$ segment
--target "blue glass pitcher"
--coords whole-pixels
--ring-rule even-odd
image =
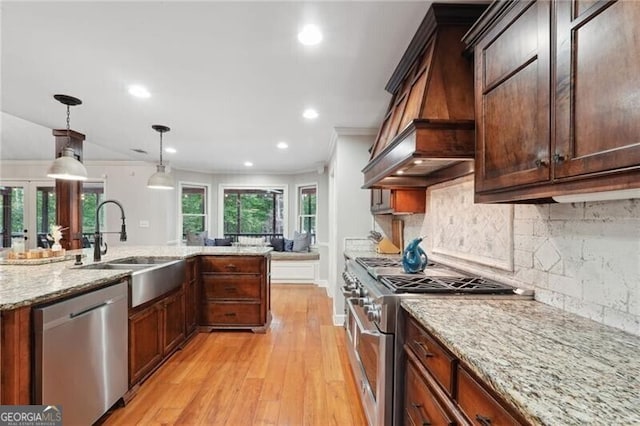
[[[405,272],[410,274],[422,272],[425,268],[427,266],[428,260],[427,256],[423,249],[419,245],[424,237],[419,237],[411,241],[406,247],[403,252],[402,261],[403,268]]]

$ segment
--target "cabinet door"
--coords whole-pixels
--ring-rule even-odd
[[[515,2],[498,24],[486,33],[475,48],[476,145],[476,192],[482,192],[547,181],[551,179],[549,164],[550,140],[550,45],[549,36],[550,6],[548,1],[539,0],[530,2]]]
[[[155,368],[163,358],[162,327],[163,319],[161,302],[160,302],[129,316],[129,381],[130,385],[134,384]]]
[[[637,52],[640,35],[640,4],[634,1],[600,2],[572,0],[557,2],[557,44],[556,155],[555,173],[556,179],[640,166],[640,93],[638,77],[640,73],[640,57]]]
[[[197,326],[198,292],[198,286],[199,272],[197,266],[197,259],[187,260],[187,270],[185,287],[185,321],[186,335],[191,335],[195,330]]]
[[[375,188],[376,189],[371,189],[371,205],[370,212],[376,214],[391,213],[391,190]]]
[[[184,291],[180,290],[163,300],[164,318],[163,329],[163,355],[167,354],[185,340],[185,333],[184,298]]]

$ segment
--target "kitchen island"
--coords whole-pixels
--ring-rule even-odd
[[[640,424],[640,337],[624,332],[534,301],[508,300],[479,300],[448,298],[417,298],[402,299],[402,307],[430,334],[459,360],[458,370],[468,370],[493,393],[514,407],[525,420],[536,425],[623,425]]]
[[[31,343],[33,333],[32,308],[66,299],[111,285],[129,277],[135,271],[124,269],[93,269],[92,252],[89,248],[71,253],[84,255],[82,267],[74,265],[74,259],[37,265],[0,265],[0,310],[2,315],[1,354],[2,382],[0,388],[0,400],[2,404],[32,404],[32,369],[34,353]],[[130,337],[134,336],[131,328],[159,333],[155,346],[150,347],[145,343],[141,353],[130,352],[131,359],[153,356],[153,366],[148,368],[146,363],[143,373],[132,375],[131,383],[144,379],[175,351],[189,334],[191,321],[195,331],[197,325],[206,325],[208,330],[215,328],[243,328],[244,324],[234,327],[230,324],[198,323],[204,318],[203,309],[206,290],[201,287],[199,259],[224,259],[223,268],[229,268],[228,275],[238,272],[235,266],[249,263],[261,266],[253,273],[261,277],[253,281],[260,286],[259,298],[252,300],[264,315],[259,318],[259,325],[252,317],[251,329],[260,326],[263,331],[268,326],[270,317],[270,299],[269,264],[271,247],[234,247],[122,246],[112,248],[100,263],[107,263],[119,259],[133,257],[152,257],[172,259],[184,259],[188,264],[183,285],[168,295],[150,301],[133,310],[130,306]],[[226,309],[242,303],[232,297],[227,297],[223,304]],[[150,322],[151,315],[147,316],[142,311],[153,313],[159,321],[155,325]],[[227,289],[235,285],[229,284],[224,279],[219,281],[221,287]],[[150,342],[145,338],[140,338],[140,342]],[[140,322],[131,323],[133,317]],[[161,356],[152,352],[160,350]],[[133,343],[130,338],[130,351]]]

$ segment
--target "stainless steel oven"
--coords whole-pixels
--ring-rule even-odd
[[[404,340],[402,326],[399,319],[401,297],[414,297],[418,294],[427,297],[471,296],[492,298],[499,297],[516,297],[533,298],[533,293],[480,277],[470,275],[432,262],[423,274],[403,274],[399,257],[345,257],[344,286],[342,290],[346,300],[346,320],[345,325],[348,338],[348,352],[352,370],[359,388],[363,407],[370,426],[401,425],[402,417],[399,410],[404,386],[402,373],[396,370],[403,358],[402,346]]]
[[[346,327],[349,344],[348,351],[352,370],[356,379],[365,413],[370,425],[390,425],[392,415],[390,407],[385,402],[393,385],[393,369],[385,368],[384,363],[393,356],[394,344],[394,335],[381,332],[373,322],[368,319],[363,307],[359,303],[359,298],[348,297],[346,301],[347,310],[346,315]]]

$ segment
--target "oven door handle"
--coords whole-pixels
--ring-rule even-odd
[[[373,329],[365,327],[358,314],[357,309],[353,305],[353,301],[356,299],[348,299],[347,302],[351,311],[356,324],[358,329],[361,334],[368,335],[374,337],[379,337],[382,335],[377,328],[373,324]]]

